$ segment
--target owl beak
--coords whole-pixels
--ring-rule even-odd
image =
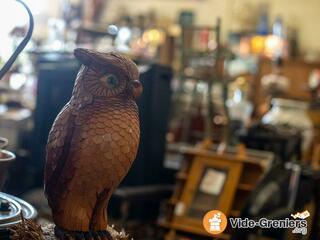
[[[143,88],[141,82],[138,80],[133,80],[131,83],[132,87],[132,91],[134,98],[136,98],[140,97],[143,91]]]
[[[87,66],[89,66],[92,62],[92,57],[90,51],[91,50],[81,48],[77,48],[74,50],[74,54],[77,59],[83,64]]]

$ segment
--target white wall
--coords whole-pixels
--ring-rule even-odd
[[[215,24],[217,17],[224,18],[227,12],[227,5],[229,0],[108,0],[107,9],[105,16],[105,19],[109,21],[117,17],[118,10],[121,9],[121,10],[125,8],[127,12],[135,14],[147,12],[151,10],[155,10],[158,17],[167,17],[177,21],[179,12],[186,10],[190,10],[194,11],[195,15],[195,19],[197,24],[207,25],[211,25]],[[223,31],[226,32],[227,28],[225,23],[223,21]]]
[[[178,13],[182,10],[189,9],[195,12],[197,24],[214,24],[216,17],[222,17],[222,26],[223,38],[225,39],[230,28],[231,28],[233,15],[233,7],[236,1],[244,2],[248,2],[254,5],[263,2],[269,3],[270,19],[271,23],[277,15],[281,15],[285,23],[297,27],[299,31],[299,37],[301,48],[304,50],[320,50],[320,31],[318,25],[320,22],[320,0],[108,0],[107,9],[105,16],[105,20],[112,20],[117,14],[119,9],[124,8],[131,13],[138,13],[145,12],[151,9],[156,10],[159,16],[166,16],[176,20]]]
[[[278,15],[282,16],[285,23],[298,28],[299,32],[299,42],[302,49],[315,49],[320,50],[320,30],[318,26],[320,21],[320,0],[268,0],[270,7],[270,11],[271,19],[273,19]],[[263,1],[261,0],[249,0],[255,3]]]

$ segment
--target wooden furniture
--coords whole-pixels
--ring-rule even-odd
[[[314,149],[312,157],[312,164],[311,162],[313,169],[314,169],[319,171],[320,169],[320,145],[318,142],[318,144],[314,146]]]
[[[313,124],[314,132],[313,130],[314,135],[313,140],[313,145],[311,151],[309,155],[310,158],[312,163],[311,163],[315,170],[320,170],[320,110],[318,109],[310,109],[308,113],[311,120]]]
[[[285,97],[285,98],[301,100],[306,101],[310,100],[311,98],[310,92],[308,84],[310,73],[316,68],[320,68],[320,62],[309,63],[301,59],[288,59],[283,61],[283,64],[281,68],[281,74],[287,77],[291,80],[290,84],[289,89]],[[257,75],[256,84],[256,94],[257,100],[262,97],[262,91],[260,81],[263,76],[272,72],[272,65],[271,60],[266,58],[261,58],[259,64],[259,70]]]
[[[190,147],[181,147],[177,150],[185,156],[181,169],[176,176],[176,187],[173,195],[168,203],[166,218],[160,221],[159,225],[168,230],[165,240],[177,240],[177,234],[182,232],[199,236],[210,237],[210,234],[207,233],[202,226],[202,219],[206,212],[215,209],[220,210],[228,216],[238,217],[243,206],[250,193],[271,164],[273,154],[265,152],[255,151],[248,151],[241,147],[237,149],[227,149],[225,153],[221,154],[217,154],[215,146],[207,150],[202,148]],[[220,179],[220,191],[218,186],[209,186],[204,183],[209,171],[215,180]],[[216,236],[220,239],[229,239],[231,230],[227,228],[227,230],[223,233]]]
[[[317,68],[320,68],[320,62],[307,62],[302,59],[286,59],[282,61],[282,65],[279,69],[281,73],[280,74],[290,79],[290,84],[288,89],[286,93],[281,95],[281,98],[293,99],[297,100],[306,101],[311,101],[311,92],[309,86],[309,77],[312,71]],[[253,101],[255,108],[255,113],[254,115],[258,120],[267,110],[268,112],[270,96],[267,95],[262,88],[261,83],[262,77],[268,74],[271,74],[273,69],[272,62],[270,59],[263,57],[259,59],[258,71],[255,77],[255,80],[252,85],[252,92],[254,93],[251,99]]]

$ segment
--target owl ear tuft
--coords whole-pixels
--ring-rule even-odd
[[[74,50],[74,54],[77,59],[83,64],[87,66],[89,66],[92,62],[92,58],[90,52],[91,51],[83,48],[77,48]]]

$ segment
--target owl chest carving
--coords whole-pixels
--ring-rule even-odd
[[[77,163],[79,168],[94,172],[96,177],[100,178],[100,182],[104,188],[107,183],[116,186],[126,174],[130,167],[136,155],[138,147],[140,134],[139,125],[138,110],[134,101],[110,101],[106,103],[95,103],[83,113],[78,115],[76,121],[81,123],[75,126],[77,135],[73,140],[79,144],[76,144],[77,148],[72,150],[78,155],[88,157],[81,157],[82,161]],[[103,108],[101,104],[107,105]]]

